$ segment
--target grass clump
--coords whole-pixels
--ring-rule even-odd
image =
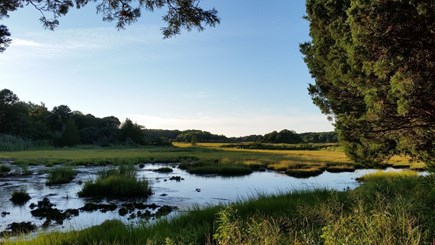
[[[309,168],[304,168],[288,169],[284,172],[288,175],[292,177],[299,178],[306,178],[318,176],[324,172],[324,170],[323,168],[311,167],[307,167]]]
[[[210,162],[191,162],[189,163],[181,163],[179,166],[180,169],[186,170],[189,174],[208,175],[213,174],[226,177],[235,176],[240,176],[252,174],[253,170],[249,166],[242,164],[222,164]]]
[[[12,193],[12,197],[9,199],[16,205],[23,205],[32,198],[30,196],[25,190],[18,190],[20,191],[15,191]]]
[[[144,179],[140,180],[137,180],[134,166],[120,166],[119,168],[102,172],[99,175],[95,181],[89,181],[85,183],[83,189],[78,193],[79,197],[96,197],[119,198],[146,197],[152,194],[150,186],[148,181]]]
[[[412,177],[416,177],[418,176],[418,172],[411,170],[404,170],[400,171],[378,171],[364,175],[358,178],[357,179],[357,180],[362,181],[372,181],[380,179],[391,178],[401,178]]]
[[[173,169],[169,167],[163,167],[159,168],[153,171],[156,171],[154,172],[165,173],[169,173],[173,172]]]
[[[52,185],[63,184],[71,182],[77,174],[76,170],[70,167],[57,167],[57,168],[50,170],[49,173],[46,184],[48,185]]]
[[[9,173],[11,170],[12,169],[8,166],[4,165],[0,165],[0,173]]]
[[[31,240],[17,240],[5,241],[4,245],[13,244],[432,244],[435,233],[435,211],[433,207],[435,200],[435,176],[418,177],[394,178],[385,177],[369,180],[356,189],[343,192],[327,190],[303,191],[277,195],[261,196],[251,200],[239,201],[227,206],[217,206],[200,209],[196,208],[182,215],[169,219],[158,220],[155,224],[133,227],[123,224],[119,221],[107,221],[100,225],[80,231],[42,234]]]
[[[335,165],[329,164],[326,167],[326,171],[327,171],[331,173],[349,172],[354,172],[356,168],[355,169],[355,165],[351,165],[339,164]]]

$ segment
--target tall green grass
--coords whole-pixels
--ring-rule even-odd
[[[8,166],[1,164],[0,165],[0,173],[7,173],[11,171],[11,168]]]
[[[53,148],[51,144],[49,142],[45,141],[33,141],[29,139],[25,139],[20,137],[15,136],[6,134],[0,134],[0,151],[15,151],[36,150],[49,149]]]
[[[367,181],[355,190],[340,192],[326,190],[304,191],[268,196],[262,196],[249,200],[236,202],[229,206],[216,206],[203,209],[194,209],[187,213],[171,219],[163,219],[154,224],[135,227],[125,225],[118,221],[107,221],[101,225],[80,231],[42,234],[31,240],[17,240],[5,241],[5,244],[431,244],[435,235],[435,179],[433,175],[424,177],[380,178]]]
[[[148,181],[144,179],[140,180],[136,179],[136,172],[134,166],[130,165],[125,166],[120,166],[119,168],[111,170],[101,172],[95,181],[89,181],[85,183],[83,189],[78,193],[79,197],[98,197],[119,198],[142,197],[147,197],[152,194],[150,185]]]
[[[63,184],[71,182],[73,180],[77,173],[72,167],[68,167],[62,166],[63,167],[58,167],[53,169],[49,171],[49,173],[46,184],[48,185],[52,185]]]
[[[32,198],[30,196],[25,190],[18,190],[20,191],[15,191],[13,192],[10,200],[16,205],[23,205]]]

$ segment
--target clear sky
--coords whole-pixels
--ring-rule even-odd
[[[175,129],[199,129],[229,136],[240,136],[252,134],[262,134],[276,130],[288,129],[300,132],[333,131],[333,126],[312,102],[307,92],[307,85],[313,82],[299,50],[299,44],[309,40],[308,22],[302,18],[305,14],[305,0],[278,0],[270,1],[248,0],[202,0],[202,7],[213,6],[220,12],[221,24],[204,32],[190,31],[170,39],[163,39],[160,29],[164,24],[161,20],[161,14],[144,12],[140,20],[121,31],[117,31],[114,23],[103,22],[101,16],[96,14],[94,6],[72,11],[60,19],[60,26],[53,32],[44,29],[39,21],[40,14],[29,6],[12,13],[9,19],[3,19],[1,23],[7,25],[12,34],[13,42],[5,52],[0,54],[0,89],[8,88],[18,95],[21,100],[36,103],[44,102],[49,109],[62,104],[68,105],[71,109],[101,117],[113,115],[124,121],[126,117],[148,128]]]

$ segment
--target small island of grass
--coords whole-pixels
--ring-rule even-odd
[[[16,205],[23,205],[32,198],[30,196],[25,190],[20,190],[18,191],[14,191],[10,200]]]
[[[78,194],[79,197],[95,197],[118,198],[146,197],[152,195],[151,189],[149,183],[146,179],[138,180],[136,177],[136,172],[133,166],[120,166],[119,168],[107,171],[100,172],[98,178],[94,181],[90,181],[86,182],[82,190]]]
[[[73,168],[69,167],[57,167],[57,168],[50,170],[49,173],[46,184],[49,185],[65,184],[70,182],[73,180],[77,173]]]
[[[205,175],[213,174],[215,175],[228,177],[235,176],[240,176],[252,174],[253,170],[249,166],[241,164],[226,164],[207,162],[188,162],[186,163],[179,164],[179,168],[185,170],[190,174]]]

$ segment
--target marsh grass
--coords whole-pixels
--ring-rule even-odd
[[[220,163],[227,163],[243,164],[248,166],[252,169],[261,169],[265,167],[282,171],[286,170],[295,164],[316,165],[320,163],[330,165],[342,165],[360,167],[356,165],[340,150],[328,150],[328,148],[321,150],[286,150],[252,149],[224,148],[220,147],[226,144],[210,143],[198,143],[196,147],[192,147],[187,143],[174,143],[174,147],[154,147],[132,148],[78,148],[47,150],[41,150],[13,152],[0,152],[0,159],[13,159],[16,164],[40,165],[45,164],[52,166],[59,164],[78,165],[107,165],[111,164],[120,165],[126,165],[144,163],[179,163],[185,161],[216,161]],[[421,170],[423,163],[410,163],[410,159],[402,156],[396,156],[389,160],[389,163],[378,167],[386,167],[394,165],[402,166],[415,166]]]
[[[55,185],[68,183],[72,181],[75,177],[77,173],[77,171],[71,167],[67,167],[63,166],[61,167],[57,167],[53,169],[50,170],[48,175],[46,184],[49,185]]]
[[[147,197],[152,194],[151,189],[149,182],[145,179],[139,180],[136,177],[136,171],[133,165],[125,165],[119,167],[115,169],[103,171],[99,173],[97,179],[94,181],[89,181],[85,183],[83,189],[78,193],[78,197],[122,198]]]
[[[305,178],[317,176],[321,174],[325,171],[324,168],[314,167],[309,167],[307,168],[302,168],[288,169],[284,172],[288,175],[292,177],[299,178]]]
[[[338,144],[336,143],[304,143],[296,144],[274,143],[276,144],[268,143],[262,143],[249,142],[245,143],[225,144],[219,147],[227,148],[246,149],[256,150],[254,149],[276,150],[320,150],[328,148],[328,150],[332,151],[333,150],[338,150],[341,148],[337,148]]]
[[[0,164],[0,173],[7,173],[11,171],[11,168],[8,166],[2,164],[1,166]]]
[[[228,176],[226,177],[235,176],[240,176],[252,174],[253,170],[249,166],[242,164],[236,164],[238,163],[230,164],[224,164],[216,162],[204,162],[200,161],[198,162],[184,162],[179,165],[179,168],[187,171],[188,173],[193,174],[204,175],[215,174],[221,176]]]
[[[42,149],[51,149],[53,148],[50,142],[44,141],[34,141],[27,139],[11,135],[4,134],[0,134],[0,151],[21,151],[35,149],[33,150]]]
[[[14,191],[10,200],[16,205],[23,205],[32,198],[30,196],[25,190],[20,190],[18,191]]]
[[[354,172],[357,166],[353,165],[338,164],[336,165],[328,164],[326,167],[326,171],[333,173],[346,172]]]
[[[340,192],[327,190],[301,191],[268,196],[260,195],[254,199],[238,201],[228,206],[215,206],[202,209],[196,208],[171,219],[162,219],[151,225],[132,227],[123,224],[119,221],[107,221],[100,225],[80,231],[42,234],[31,240],[22,239],[5,241],[5,245],[10,244],[201,244],[431,244],[435,235],[435,211],[432,206],[435,201],[435,176],[395,178],[382,177],[367,181],[355,190]]]
[[[156,171],[154,172],[165,173],[169,173],[173,172],[173,169],[169,167],[163,167],[159,168],[153,171]]]
[[[412,177],[416,177],[418,176],[418,172],[411,170],[403,170],[401,171],[378,171],[364,175],[358,178],[357,180],[362,181],[371,181],[379,179],[392,178],[401,178]]]

